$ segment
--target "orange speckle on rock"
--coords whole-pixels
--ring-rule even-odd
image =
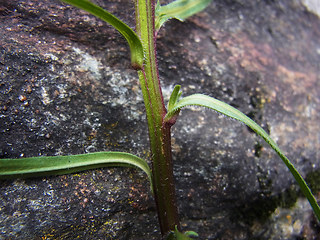
[[[27,100],[26,96],[22,95],[20,95],[19,98],[20,101],[23,102]]]

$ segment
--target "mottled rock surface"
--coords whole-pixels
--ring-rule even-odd
[[[46,155],[65,155],[108,150],[127,151],[150,160],[150,155],[143,102],[136,73],[130,67],[127,44],[118,33],[102,22],[84,12],[53,0],[0,0],[0,158],[13,158]],[[158,59],[164,95],[167,100],[174,84],[181,84],[184,96],[194,93],[204,93],[224,101],[238,108],[263,126],[277,142],[314,189],[316,196],[320,200],[320,125],[320,19],[298,1],[275,1],[215,0],[206,10],[184,22],[171,21],[160,31],[158,39]],[[197,231],[202,239],[319,239],[320,228],[306,200],[302,198],[292,177],[282,162],[267,145],[245,126],[210,111],[197,108],[184,110],[173,129],[174,159],[178,201],[183,229]],[[83,173],[37,179],[0,181],[0,239],[160,239],[155,208],[145,174],[133,169],[112,168],[89,171]],[[95,1],[125,21],[134,27],[132,2],[128,0],[101,1]]]

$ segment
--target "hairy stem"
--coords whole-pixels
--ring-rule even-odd
[[[160,226],[162,235],[166,236],[169,232],[174,231],[176,225],[179,229],[178,209],[177,211],[171,152],[171,140],[170,125],[164,123],[164,118],[166,111],[163,99],[159,80],[157,63],[156,58],[155,33],[154,20],[154,10],[155,4],[154,0],[135,0],[136,14],[136,29],[141,39],[143,46],[145,55],[145,59],[143,69],[138,71],[140,83],[145,104],[149,130],[150,142],[152,154],[152,166],[154,191]]]

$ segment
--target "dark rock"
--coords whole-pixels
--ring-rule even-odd
[[[54,0],[35,1],[1,0],[0,5],[0,74],[0,158],[13,158],[46,155],[62,155],[111,150],[129,152],[150,159],[143,103],[135,71],[131,69],[127,44],[118,33],[106,24],[81,11]],[[307,177],[319,200],[320,103],[320,40],[319,18],[310,12],[298,1],[235,1],[215,1],[203,12],[183,23],[172,20],[160,31],[158,41],[158,59],[164,95],[167,100],[174,84],[181,84],[184,96],[194,93],[205,93],[233,105],[254,119],[268,131],[302,174]],[[184,110],[173,129],[174,159],[178,201],[183,229],[197,231],[202,239],[319,239],[320,228],[307,202],[302,196],[291,175],[279,158],[265,143],[246,127],[213,112],[197,108]],[[1,182],[0,199],[1,239],[160,239],[156,213],[146,176],[134,169],[111,168],[63,176]],[[131,0],[96,1],[134,27],[133,10]]]

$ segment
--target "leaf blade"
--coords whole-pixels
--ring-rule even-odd
[[[181,90],[180,92],[181,87],[180,85],[176,85],[173,90],[169,100],[167,108],[169,112],[172,109],[178,101],[180,96],[181,96]]]
[[[111,25],[122,34],[127,41],[129,45],[131,53],[131,62],[132,66],[136,69],[142,69],[143,65],[144,58],[144,54],[142,44],[139,38],[135,32],[127,25],[119,19],[104,9],[87,0],[60,0],[69,4],[86,11],[99,18],[103,20]]]
[[[160,6],[159,1],[158,1],[156,9],[156,18],[155,22],[156,28],[158,31],[164,23],[168,20],[172,18],[179,19],[177,20],[183,21],[187,18],[203,10],[209,5],[212,0],[177,0],[163,6]]]
[[[53,175],[59,175],[104,167],[134,167],[143,170],[147,175],[152,185],[152,173],[146,161],[132,154],[121,152],[97,152],[95,153],[81,154],[77,155],[57,156],[51,156],[35,157],[12,159],[0,159],[0,179],[17,178],[21,177],[23,178],[44,176]]]
[[[219,112],[225,115],[242,122],[248,126],[267,142],[271,147],[279,156],[285,164],[299,185],[303,193],[308,200],[313,210],[319,221],[320,221],[320,208],[317,202],[310,189],[302,177],[290,161],[282,152],[278,146],[264,130],[256,123],[251,119],[241,112],[235,108],[223,102],[208,96],[201,94],[195,94],[181,99],[175,106],[172,110],[167,113],[164,119],[165,121],[168,120],[174,116],[176,112],[180,111],[183,107],[195,105],[197,106],[206,107]]]

